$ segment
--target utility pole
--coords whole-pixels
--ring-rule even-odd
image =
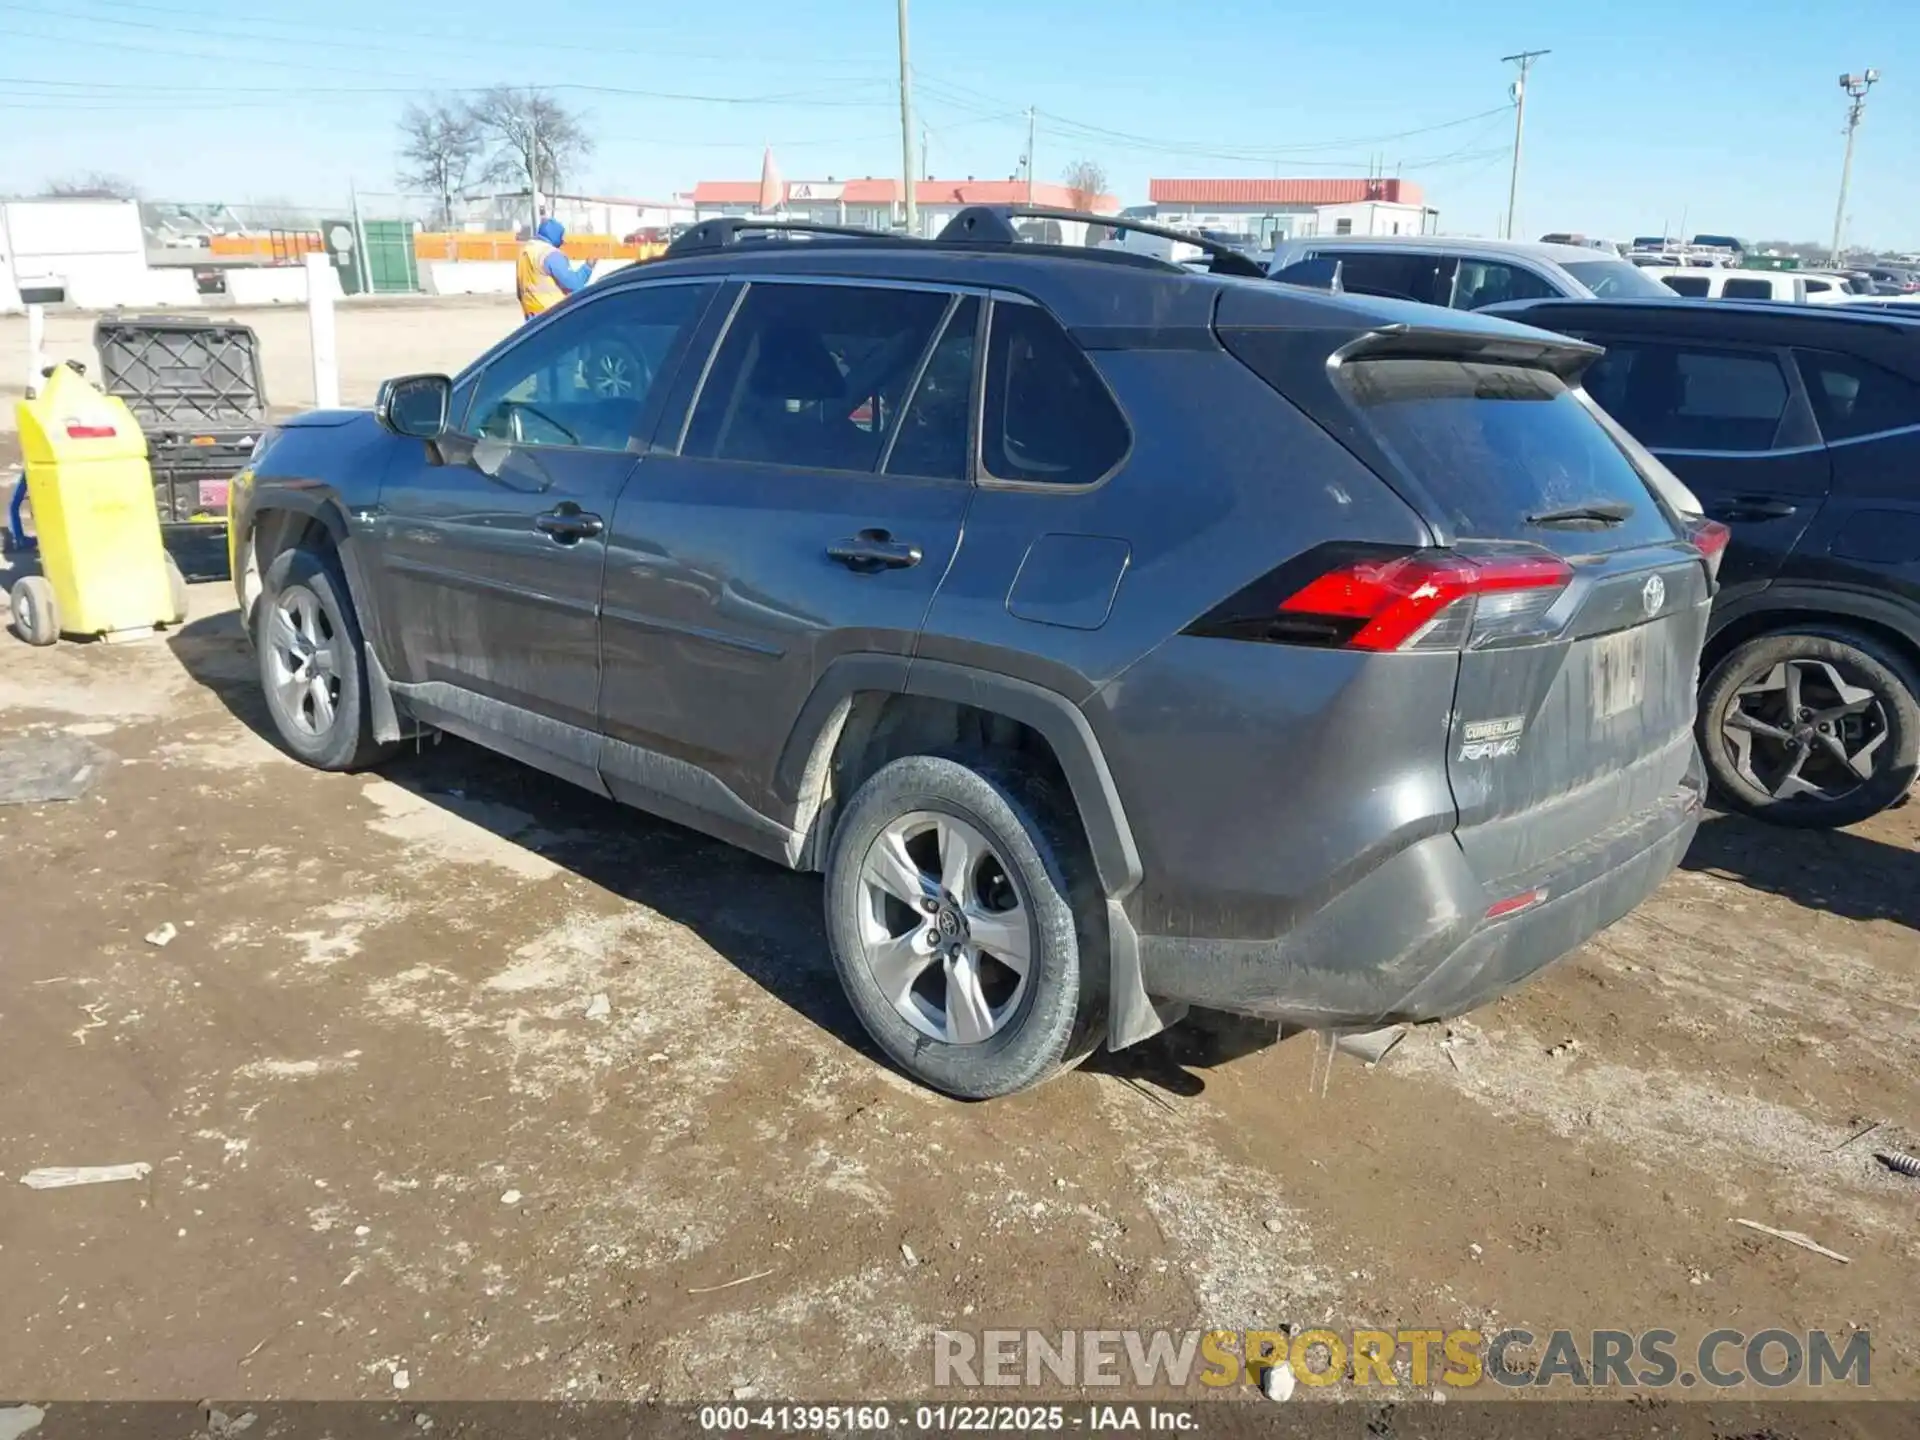
[[[1839,85],[1850,96],[1844,162],[1834,226],[1830,263],[1838,268],[1842,260],[1842,239],[1856,132],[1862,119],[1865,99],[1871,87],[1879,78],[1877,70],[1869,68],[1861,74],[1844,74],[1839,77]]]
[[[923,125],[921,130],[920,175],[925,177],[930,175],[929,147],[930,143],[928,129]]]
[[[897,0],[902,152],[904,195],[904,221],[907,234],[918,235],[917,201],[916,194],[917,186],[913,150],[913,121],[909,53],[908,0]]]
[[[1035,107],[1030,106],[1027,113],[1028,125],[1028,134],[1026,160],[1026,202],[1030,207],[1034,202],[1034,194],[1036,115]]]
[[[1502,57],[1502,62],[1518,64],[1519,73],[1513,85],[1513,91],[1516,107],[1516,126],[1511,167],[1509,197],[1503,234],[1508,238],[1512,238],[1523,142],[1527,78],[1534,61],[1552,52],[1548,50],[1533,50]]]

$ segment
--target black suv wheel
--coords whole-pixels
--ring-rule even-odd
[[[392,751],[373,740],[361,633],[346,586],[331,555],[296,548],[280,554],[267,569],[255,615],[255,646],[266,703],[281,741],[298,758],[321,770],[350,771],[377,763]]]
[[[1772,823],[1803,827],[1838,827],[1860,822],[1896,802],[1912,788],[1920,757],[1920,684],[1903,658],[1871,638],[1836,630],[1764,635],[1737,646],[1715,666],[1702,691],[1698,723],[1701,748],[1716,790],[1729,805]]]
[[[924,754],[895,760],[862,785],[837,827],[825,875],[826,924],[836,968],[857,1015],[880,1048],[914,1078],[960,1098],[984,1099],[1024,1089],[1080,1062],[1102,1038],[1106,987],[1103,913],[1084,842],[1046,781],[1028,771]]]

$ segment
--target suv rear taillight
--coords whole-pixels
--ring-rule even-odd
[[[1463,650],[1544,638],[1559,630],[1548,615],[1574,575],[1566,560],[1536,546],[1505,545],[1480,551],[1434,549],[1353,554],[1355,547],[1323,547],[1242,591],[1188,629],[1189,634],[1378,652]]]
[[[1710,578],[1716,582],[1722,559],[1731,537],[1729,526],[1703,517],[1686,521],[1687,538],[1701,554],[1705,561]]]

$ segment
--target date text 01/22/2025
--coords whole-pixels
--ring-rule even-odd
[[[1024,1405],[957,1403],[892,1407],[880,1404],[732,1404],[702,1405],[697,1418],[701,1431],[717,1434],[743,1434],[755,1432],[843,1432],[854,1434],[905,1431],[926,1434],[1143,1431],[1194,1432],[1200,1427],[1193,1407],[1154,1404]]]

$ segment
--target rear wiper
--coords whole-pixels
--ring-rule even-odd
[[[1625,502],[1615,501],[1595,501],[1527,516],[1527,524],[1540,526],[1591,524],[1606,526],[1618,525],[1630,518],[1634,508]]]

